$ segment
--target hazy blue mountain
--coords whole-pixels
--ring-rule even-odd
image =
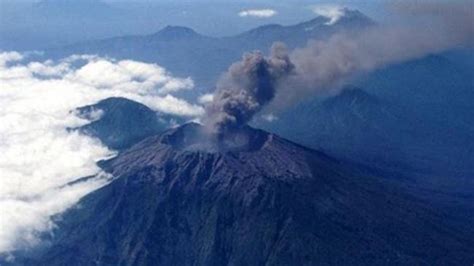
[[[361,163],[412,175],[416,172],[425,173],[424,179],[443,180],[444,184],[456,184],[455,180],[464,178],[472,180],[474,159],[474,111],[472,107],[474,79],[472,75],[474,69],[468,68],[466,64],[459,64],[439,54],[389,67],[366,76],[358,82],[363,89],[345,89],[340,95],[323,101],[315,99],[301,103],[280,114],[279,119],[271,123],[260,122],[264,127],[285,137],[313,148],[322,149],[336,157],[349,159]]]
[[[149,136],[158,134],[177,123],[185,122],[181,118],[170,115],[158,113],[137,102],[123,98],[109,98],[92,105],[82,107],[77,109],[78,115],[90,119],[97,115],[97,120],[79,128],[81,132],[98,138],[108,147],[115,150],[122,150],[131,146]]]
[[[303,20],[310,20],[315,14],[303,4],[291,4],[273,1],[266,4],[266,8],[273,8],[279,12],[279,16],[263,19],[243,18],[238,15],[240,11],[262,5],[253,1],[223,1],[207,0],[203,1],[135,0],[120,1],[114,0],[103,0],[99,1],[87,0],[55,0],[51,1],[37,0],[0,0],[0,50],[33,50],[37,51],[52,47],[56,47],[89,40],[109,38],[115,36],[150,34],[167,25],[186,25],[209,36],[227,36],[234,35],[266,23],[294,24]],[[355,8],[367,9],[367,7],[355,4]]]
[[[399,139],[407,138],[403,129],[404,124],[399,123],[404,118],[386,103],[358,88],[348,88],[339,95],[323,101],[316,99],[304,102],[293,107],[278,116],[277,120],[270,122],[259,121],[261,125],[272,131],[287,137],[294,141],[313,148],[322,149],[341,158],[357,158],[369,165],[391,162],[395,164],[397,158],[403,157],[403,149],[397,139],[393,139],[393,135],[397,135]]]
[[[375,25],[375,22],[357,10],[351,10],[347,9],[344,15],[334,24],[328,24],[329,19],[325,17],[319,16],[311,20],[299,23],[295,25],[284,26],[277,24],[266,25],[252,29],[241,34],[230,38],[234,42],[239,43],[239,46],[247,50],[253,50],[255,49],[266,50],[276,41],[280,41],[284,42],[291,48],[304,46],[309,39],[323,39],[328,37],[336,32],[344,30],[351,30],[360,29]]]
[[[474,65],[467,63],[474,58],[474,50],[466,51],[453,51],[445,55],[434,55],[397,65],[375,72],[359,83],[370,93],[382,99],[386,99],[399,108],[400,115],[404,118],[403,122],[416,131],[412,136],[412,145],[403,146],[407,150],[416,151],[417,159],[425,160],[424,167],[434,169],[441,172],[445,169],[450,169],[457,175],[463,175],[472,176],[472,166],[474,162],[474,143],[470,140],[474,139],[474,109],[471,102],[474,98]],[[452,60],[452,56],[458,53],[471,56],[465,56],[465,60]],[[410,125],[407,121],[412,121]],[[468,170],[468,174],[463,174]]]
[[[201,91],[210,89],[219,75],[232,63],[241,58],[242,53],[256,49],[267,51],[274,42],[283,41],[291,47],[304,46],[309,39],[321,39],[341,30],[352,30],[370,26],[374,24],[369,18],[357,11],[347,11],[346,15],[333,25],[326,25],[329,19],[322,17],[317,17],[313,20],[289,26],[275,25],[269,25],[260,27],[235,36],[217,38],[202,35],[187,27],[173,26],[168,26],[153,34],[149,35],[119,37],[102,40],[86,42],[47,51],[47,56],[59,58],[72,54],[84,53],[95,54],[121,59],[132,59],[160,64],[175,74],[192,77],[201,89]]]
[[[228,63],[239,57],[240,52],[233,50],[232,46],[228,47],[219,39],[200,35],[190,28],[174,26],[168,26],[158,32],[150,35],[142,36],[129,36],[113,38],[105,40],[88,42],[58,49],[50,50],[47,55],[58,58],[73,54],[96,54],[113,57],[119,59],[131,59],[153,63],[157,63],[165,67],[176,75],[187,76],[192,76],[198,84],[202,81],[207,81],[207,84],[211,84],[211,80],[219,73],[225,69]]]
[[[382,177],[370,174],[365,170],[333,159],[320,152],[305,148],[269,133],[248,127],[236,133],[242,141],[223,150],[201,150],[201,127],[195,124],[186,124],[159,135],[150,137],[123,152],[117,157],[101,164],[104,169],[117,177],[113,182],[83,198],[77,207],[69,210],[57,220],[58,224],[47,245],[22,262],[32,265],[208,265],[441,265],[449,264],[462,265],[471,263],[474,258],[474,232],[464,220],[457,220],[449,213],[417,197],[425,193]],[[225,135],[222,143],[232,142],[233,135]],[[441,195],[446,202],[450,195]]]

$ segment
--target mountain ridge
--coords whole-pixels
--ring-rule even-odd
[[[166,25],[159,30],[148,34],[132,35],[124,35],[83,42],[65,46],[63,47],[67,47],[94,42],[107,41],[113,39],[121,39],[147,37],[158,36],[167,38],[167,32],[171,32],[186,33],[190,36],[197,37],[201,37],[216,39],[221,39],[238,38],[239,36],[252,35],[255,33],[260,33],[267,30],[282,29],[290,31],[303,27],[305,29],[309,26],[323,26],[329,28],[333,26],[338,26],[350,24],[349,22],[357,21],[357,27],[362,27],[375,25],[375,22],[358,10],[349,10],[340,20],[333,25],[327,25],[323,24],[329,20],[322,16],[317,16],[310,20],[288,25],[274,24],[267,24],[250,29],[235,35],[220,37],[211,36],[199,33],[190,27],[178,25]]]
[[[115,97],[111,97],[100,101],[94,104],[77,108],[75,111],[79,117],[92,121],[90,123],[72,130],[78,130],[82,133],[100,139],[108,148],[116,150],[123,150],[149,136],[163,132],[167,128],[183,121],[180,117],[159,113],[152,110],[146,106],[137,102],[125,98]]]
[[[255,50],[259,50],[266,53],[274,42],[283,41],[291,48],[304,46],[309,39],[323,39],[338,31],[345,30],[356,30],[374,25],[373,21],[367,18],[359,17],[359,23],[344,23],[344,18],[332,25],[324,25],[325,20],[322,16],[317,19],[302,23],[286,26],[262,26],[236,35],[224,37],[214,37],[201,34],[188,27],[176,26],[167,26],[154,33],[142,35],[127,35],[91,41],[81,42],[71,45],[52,48],[45,51],[46,56],[58,59],[66,57],[72,54],[93,54],[120,59],[130,59],[159,64],[163,66],[171,72],[178,75],[190,76],[201,90],[201,94],[210,90],[213,86],[223,70],[239,59],[244,52]],[[309,31],[308,25],[313,25]],[[315,24],[316,20],[321,21]]]

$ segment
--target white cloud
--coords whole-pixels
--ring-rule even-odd
[[[210,93],[202,95],[198,98],[198,102],[201,104],[206,104],[212,102],[214,98],[214,94]]]
[[[65,77],[91,86],[103,88],[119,87],[124,90],[136,92],[139,91],[145,92],[151,90],[156,90],[156,93],[164,94],[184,89],[190,89],[194,87],[194,83],[190,78],[184,79],[178,79],[169,75],[164,68],[154,64],[150,64],[128,60],[113,62],[103,59],[97,59],[90,62],[78,70]]]
[[[324,24],[331,25],[332,25],[345,15],[346,9],[344,7],[336,5],[315,5],[311,7],[311,8],[314,13],[319,16],[324,16],[322,17],[328,18],[328,22]]]
[[[249,9],[247,10],[243,10],[238,13],[239,16],[242,17],[248,17],[267,18],[272,17],[276,15],[277,15],[277,11],[276,11],[272,9]]]
[[[5,65],[6,67],[7,63],[15,62],[23,60],[24,56],[17,52],[4,52],[0,57],[0,66],[4,67]]]
[[[71,111],[78,107],[91,104],[110,97],[124,97],[143,103],[153,109],[162,112],[192,117],[200,115],[203,111],[201,106],[191,104],[170,94],[172,92],[193,87],[192,80],[175,78],[160,66],[127,60],[117,61],[91,56],[73,56],[60,61],[26,62],[24,55],[14,52],[0,53],[0,224],[0,253],[36,244],[38,233],[50,230],[54,225],[50,219],[51,216],[62,212],[70,207],[85,195],[107,183],[110,177],[102,173],[96,165],[97,160],[113,156],[114,152],[107,149],[97,140],[66,129],[83,125],[91,121],[78,117]],[[67,185],[80,177],[98,175],[88,181]]]

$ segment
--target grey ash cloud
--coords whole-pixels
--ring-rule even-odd
[[[237,129],[246,124],[252,119],[252,117],[275,97],[277,83],[288,77],[293,69],[293,65],[290,61],[286,47],[281,43],[275,43],[272,48],[270,56],[266,57],[259,51],[245,54],[242,60],[231,65],[227,72],[222,76],[217,85],[213,100],[206,106],[206,115],[204,119],[204,123],[209,131],[214,134],[220,134]]]

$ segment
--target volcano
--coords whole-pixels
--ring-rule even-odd
[[[457,229],[443,213],[427,203],[407,195],[399,184],[347,163],[336,160],[320,152],[306,148],[267,132],[249,127],[245,127],[219,140],[217,144],[204,141],[203,129],[199,124],[189,123],[143,140],[112,159],[101,163],[103,169],[114,175],[115,179],[107,185],[83,198],[78,205],[56,219],[56,229],[44,246],[25,262],[31,265],[424,265],[468,265],[474,261],[474,239],[472,231]]]

